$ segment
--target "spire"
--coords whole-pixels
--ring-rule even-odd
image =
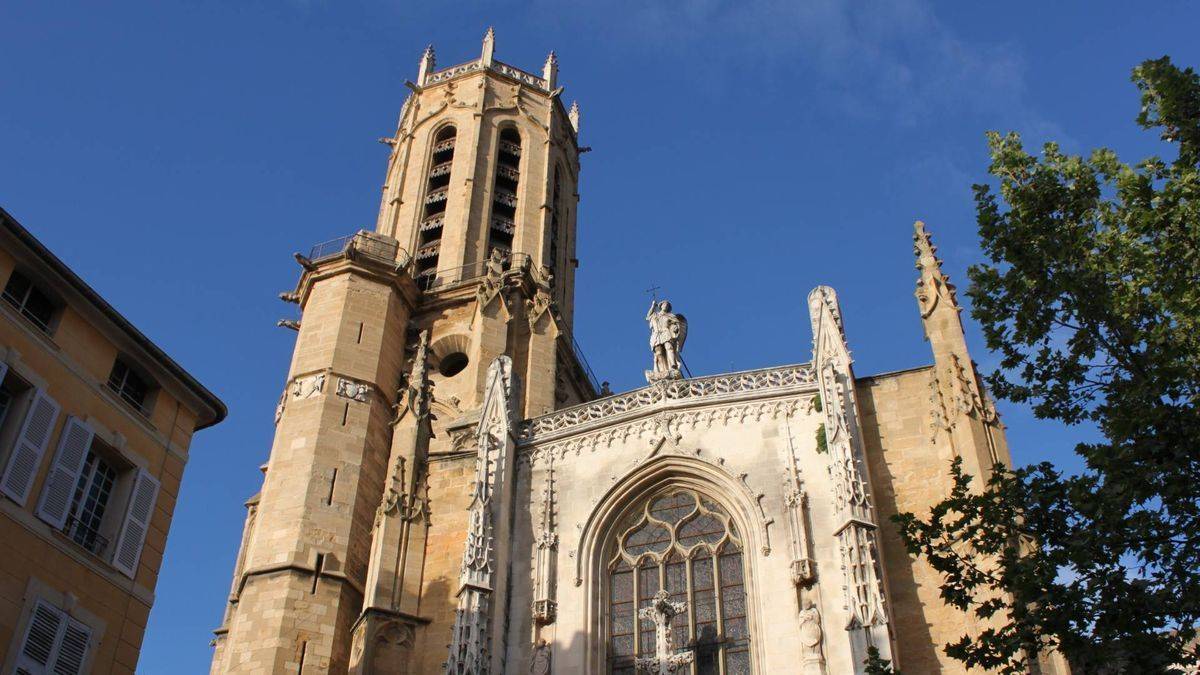
[[[558,70],[558,62],[555,51],[551,51],[548,56],[544,64],[543,71],[543,78],[546,82],[547,89],[551,91],[555,90]]]
[[[493,61],[495,45],[495,33],[493,28],[489,27],[483,39],[482,53],[481,60],[484,67],[488,67],[492,65]]]
[[[419,70],[417,80],[418,85],[424,85],[428,76],[434,72],[436,63],[434,47],[430,43],[423,53],[419,63]]]
[[[930,235],[922,221],[915,221],[914,226],[914,252],[917,258],[916,267],[920,274],[915,295],[918,301],[922,317],[927,319],[938,306],[940,301],[956,311],[961,311],[956,298],[956,289],[942,269],[941,260],[936,257],[937,250],[933,243]]]
[[[577,101],[573,101],[570,109],[568,115],[569,120],[576,134],[578,134],[580,129],[581,110]]]

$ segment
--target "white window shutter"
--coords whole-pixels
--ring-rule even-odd
[[[23,675],[41,675],[48,672],[51,662],[55,659],[57,646],[68,618],[58,609],[38,599],[35,604],[17,660],[16,672]]]
[[[35,392],[29,409],[0,482],[0,491],[23,506],[26,502],[59,413],[60,406],[41,389]]]
[[[118,537],[113,560],[113,566],[131,578],[135,577],[145,538],[148,531],[159,489],[159,481],[144,470],[139,469],[136,476],[126,515]]]
[[[93,440],[94,432],[87,423],[75,417],[69,417],[60,436],[59,444],[52,463],[49,475],[42,489],[37,515],[57,529],[61,529],[65,524],[79,478]]]
[[[66,624],[53,666],[49,670],[56,675],[79,675],[83,672],[83,668],[91,632],[89,627],[68,617]]]

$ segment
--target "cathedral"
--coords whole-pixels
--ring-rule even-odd
[[[965,672],[940,646],[985,627],[939,600],[937,573],[907,553],[888,517],[904,510],[922,513],[948,493],[950,459],[961,456],[966,471],[980,478],[1009,457],[1002,428],[966,348],[957,299],[922,223],[915,224],[916,290],[912,327],[922,326],[932,349],[932,366],[872,376],[854,373],[847,326],[834,289],[819,285],[806,297],[813,335],[796,337],[796,364],[697,377],[679,371],[688,323],[667,301],[653,301],[647,315],[648,351],[633,367],[646,370],[646,386],[619,394],[599,386],[572,339],[580,144],[580,108],[563,104],[553,52],[537,75],[499,61],[490,29],[477,60],[438,69],[432,47],[424,52],[393,137],[376,227],[295,255],[301,269],[297,288],[280,296],[301,309],[294,352],[275,414],[275,433],[260,492],[250,498],[224,619],[215,633],[212,673],[690,674],[861,674],[871,646],[907,674]]]

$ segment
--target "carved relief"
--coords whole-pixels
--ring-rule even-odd
[[[587,434],[576,435],[562,441],[549,443],[531,449],[527,455],[531,464],[535,464],[542,459],[550,457],[563,458],[610,447],[633,438],[649,438],[654,448],[662,441],[673,440],[677,443],[681,440],[680,431],[684,429],[711,428],[716,425],[742,424],[748,421],[760,421],[764,419],[776,419],[793,414],[801,404],[800,399],[790,398],[743,404],[684,411],[673,414],[665,432],[662,428],[662,418],[650,417],[624,424],[615,424]]]
[[[554,464],[552,460],[547,467],[545,482],[542,491],[538,530],[535,536],[534,566],[532,615],[535,623],[541,625],[553,623],[556,615],[555,586],[555,555],[558,544],[558,535],[556,531]]]
[[[848,615],[847,630],[887,625],[877,551],[873,509],[865,474],[862,444],[859,435],[850,358],[841,324],[836,295],[829,287],[818,287],[808,296],[814,337],[813,365],[819,371],[818,384],[828,448],[828,470],[832,480],[838,518],[841,523],[836,532],[845,582],[845,607]]]
[[[794,388],[810,390],[815,381],[811,367],[806,364],[691,379],[660,382],[650,386],[536,417],[522,424],[517,437],[523,444],[535,441],[541,436],[568,432],[575,428],[603,424],[611,417],[634,414],[677,402],[683,402],[710,397],[757,393],[767,394],[774,390],[786,391]]]
[[[551,646],[544,640],[539,640],[535,646],[533,652],[530,669],[531,675],[548,675],[552,672],[551,667]]]
[[[476,289],[477,302],[481,308],[487,305],[500,294],[504,287],[503,278],[507,259],[499,249],[492,249],[489,257],[484,263],[484,275]]]
[[[350,379],[339,377],[337,384],[336,392],[338,396],[360,402],[367,402],[369,399],[371,388],[369,384]]]
[[[799,635],[802,650],[801,659],[801,672],[806,674],[819,675],[824,673],[824,660],[822,654],[822,645],[823,637],[820,613],[814,605],[801,610],[799,617],[800,626]]]
[[[292,385],[292,399],[305,399],[312,398],[321,394],[325,383],[326,376],[325,372],[295,379]]]

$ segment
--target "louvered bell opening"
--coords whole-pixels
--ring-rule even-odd
[[[418,229],[417,274],[430,276],[436,272],[441,237],[445,220],[444,216],[448,200],[456,138],[456,128],[449,126],[440,130],[436,135],[431,154],[422,216]]]
[[[492,201],[492,211],[489,223],[489,239],[488,243],[489,255],[493,249],[503,252],[506,257],[511,255],[516,227],[516,217],[519,198],[518,191],[520,180],[519,170],[521,149],[521,138],[516,129],[510,127],[502,130],[500,137],[495,172]]]
[[[515,223],[512,219],[499,215],[493,215],[491,219],[491,227],[493,231],[511,236],[512,236],[515,231]]]

